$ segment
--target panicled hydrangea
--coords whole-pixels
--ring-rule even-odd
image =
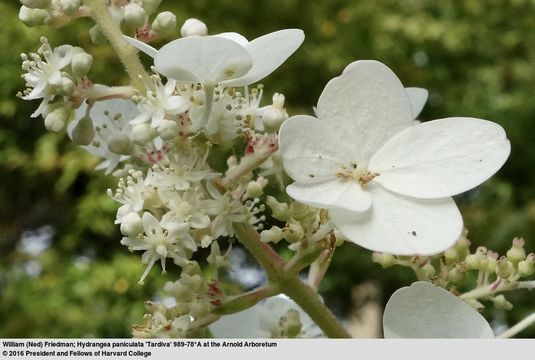
[[[329,210],[333,221],[340,232],[351,241],[369,249],[401,255],[438,253],[450,247],[460,236],[462,228],[462,218],[451,196],[469,190],[487,179],[501,167],[509,155],[510,145],[501,126],[486,120],[458,117],[425,122],[414,126],[415,113],[406,91],[390,69],[377,61],[356,61],[341,75],[328,83],[319,100],[316,113],[318,118],[301,115],[290,118],[283,125],[279,133],[280,149],[286,171],[296,181],[286,188],[289,195],[300,202]]]

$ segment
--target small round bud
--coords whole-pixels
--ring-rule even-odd
[[[95,44],[98,45],[106,44],[107,43],[107,39],[101,29],[98,25],[94,25],[94,26],[90,28],[89,33],[91,41]]]
[[[521,238],[514,238],[512,243],[512,247],[507,251],[507,257],[513,264],[517,264],[521,261],[525,259],[526,259],[526,253],[524,249],[524,245],[525,243],[523,239]]]
[[[506,257],[502,256],[497,262],[496,270],[495,271],[497,276],[501,278],[506,279],[513,275],[514,271],[514,267],[513,265]]]
[[[290,211],[290,216],[298,220],[304,220],[313,215],[316,213],[314,209],[310,208],[309,206],[302,203],[296,202],[295,201],[291,204]]]
[[[161,2],[161,0],[143,0],[142,2],[142,6],[146,13],[149,15],[153,14],[158,8]]]
[[[289,223],[284,229],[283,232],[285,237],[289,242],[294,243],[299,241],[303,238],[304,234],[304,231],[300,224],[296,222],[291,222],[293,223]]]
[[[175,15],[169,11],[165,11],[158,14],[152,24],[152,29],[155,33],[160,34],[164,34],[174,32],[177,24],[177,20]]]
[[[374,252],[372,255],[372,261],[379,264],[380,265],[384,268],[387,268],[392,266],[396,264],[396,259],[393,255],[388,253],[384,253]]]
[[[271,107],[266,109],[262,115],[262,119],[265,131],[268,133],[275,133],[278,131],[282,124],[288,117],[287,112]]]
[[[143,194],[144,204],[147,208],[159,208],[162,204],[160,197],[159,197],[156,189],[152,187],[146,187]]]
[[[133,152],[134,146],[132,142],[126,134],[122,133],[116,133],[111,136],[108,145],[108,149],[113,152],[120,155],[129,155]]]
[[[44,122],[45,126],[49,131],[54,132],[60,132],[64,127],[68,119],[69,113],[69,109],[65,107],[61,106],[51,112],[45,117]]]
[[[151,141],[154,137],[154,132],[152,128],[149,124],[145,123],[141,123],[143,124],[137,124],[133,126],[132,131],[132,137],[135,143],[139,144],[140,145],[145,145]]]
[[[480,270],[490,273],[494,273],[496,269],[498,258],[498,253],[490,251],[488,251],[487,254],[486,262],[486,266]]]
[[[497,295],[492,300],[494,304],[497,309],[510,310],[513,308],[513,304],[508,301],[505,297],[504,295]]]
[[[267,196],[266,201],[267,204],[270,208],[272,212],[272,216],[276,219],[282,221],[288,221],[290,217],[290,211],[288,205],[285,203],[281,203],[276,200],[273,196]]]
[[[74,15],[78,10],[81,5],[81,0],[60,0],[60,5],[63,11],[66,15]]]
[[[203,36],[207,35],[208,31],[206,24],[199,20],[194,18],[191,18],[186,20],[181,28],[180,32],[182,36],[182,37],[195,36]]]
[[[454,247],[447,249],[444,253],[444,260],[446,264],[446,265],[450,265],[458,261],[459,257],[459,255],[455,247]]]
[[[535,271],[535,254],[531,253],[527,255],[526,259],[518,263],[518,272],[519,276],[524,277],[532,275]]]
[[[147,15],[144,9],[140,6],[134,3],[128,3],[124,8],[124,15],[123,19],[125,23],[128,27],[137,28],[142,27],[145,23]]]
[[[465,266],[460,264],[456,264],[456,266],[451,269],[448,274],[448,280],[454,283],[458,284],[463,282],[466,278],[466,270]]]
[[[127,215],[123,217],[120,227],[120,230],[123,235],[130,237],[135,237],[144,232],[143,223],[141,218],[138,213],[132,212]]]
[[[78,53],[72,56],[71,63],[71,67],[74,75],[80,78],[85,77],[92,67],[93,59],[91,55],[84,52]]]
[[[95,130],[94,130],[91,118],[89,116],[85,116],[79,120],[77,124],[74,128],[72,132],[72,140],[75,144],[84,146],[89,145],[95,136]]]
[[[162,120],[161,124],[158,126],[157,131],[160,137],[165,141],[173,140],[174,139],[178,136],[179,130],[178,126],[175,121],[167,120]]]
[[[474,254],[470,254],[466,256],[465,261],[466,264],[468,269],[477,270],[481,269],[481,262],[485,260],[486,258],[486,254],[487,250],[483,247],[478,247],[475,253]],[[487,262],[484,263],[485,267]]]
[[[263,186],[259,183],[256,181],[250,181],[247,186],[245,195],[246,193],[247,198],[257,198],[263,195]]]
[[[194,317],[195,318],[203,317],[207,315],[211,312],[211,307],[209,303],[205,301],[199,300],[194,300],[190,305],[189,307],[190,311],[190,315]]]
[[[429,278],[430,278],[436,274],[436,270],[434,266],[430,263],[432,262],[427,262],[422,268],[421,266],[421,270],[426,277]]]
[[[61,80],[61,87],[60,91],[61,95],[65,96],[69,96],[73,94],[75,86],[74,85],[73,81],[69,78],[64,76]]]
[[[20,3],[25,6],[29,8],[36,9],[42,9],[47,8],[50,4],[51,0],[20,0]]]
[[[279,323],[279,330],[282,337],[290,338],[294,338],[298,336],[302,329],[302,325],[300,319],[300,315],[298,311],[294,309],[290,309],[284,316],[280,318]]]
[[[37,8],[30,8],[25,6],[21,6],[19,13],[19,19],[26,25],[30,27],[41,25],[45,24],[49,17],[49,13],[45,10]]]
[[[461,235],[461,236],[457,242],[454,247],[458,254],[458,259],[463,261],[470,252],[469,249],[471,243],[467,238],[468,230],[464,229]]]
[[[276,244],[277,243],[282,239],[284,238],[284,234],[282,229],[276,226],[274,226],[267,230],[263,230],[260,234],[260,238],[262,242],[267,243],[271,242]]]

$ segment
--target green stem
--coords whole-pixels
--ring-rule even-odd
[[[322,330],[326,336],[333,338],[349,338],[351,337],[321,300],[317,292],[312,288],[304,283],[295,272],[286,270],[286,264],[280,256],[269,246],[261,241],[258,233],[249,223],[235,223],[233,227],[236,234],[241,242],[253,255],[266,271],[268,277],[271,282],[279,286],[281,291],[287,295],[299,305]]]
[[[501,338],[510,338],[514,336],[520,332],[534,323],[535,323],[535,313],[532,313],[532,314],[522,320],[503,333],[496,337]]]
[[[91,16],[110,42],[117,55],[125,67],[130,77],[134,87],[142,93],[145,89],[145,85],[150,83],[148,74],[145,71],[137,55],[137,51],[124,40],[119,25],[111,16],[108,8],[103,0],[85,0],[85,4],[90,11]]]
[[[261,286],[248,292],[226,299],[224,303],[215,310],[215,313],[222,315],[232,314],[246,309],[251,307],[260,301],[266,298],[276,295],[280,293],[279,287],[275,284],[269,282]]]
[[[535,281],[521,281],[508,283],[501,279],[500,279],[489,285],[481,287],[475,289],[460,295],[459,297],[464,300],[471,299],[477,299],[486,297],[501,292],[509,291],[517,289],[535,289]]]

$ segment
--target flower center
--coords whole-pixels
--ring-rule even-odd
[[[372,172],[367,169],[366,166],[359,164],[352,163],[350,166],[342,166],[342,170],[337,173],[337,177],[348,180],[358,181],[363,187],[367,183],[374,179],[375,177],[381,175],[376,172]]]

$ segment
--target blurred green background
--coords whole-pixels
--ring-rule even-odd
[[[164,1],[160,10],[171,10],[177,15],[179,24],[189,17],[197,17],[207,23],[210,33],[238,31],[250,39],[278,29],[294,27],[305,30],[306,39],[299,51],[265,81],[266,105],[275,91],[285,93],[289,114],[310,113],[327,81],[340,73],[347,64],[358,59],[377,59],[392,68],[406,86],[424,87],[430,91],[429,101],[420,117],[425,120],[451,116],[469,116],[492,120],[504,126],[512,143],[512,154],[504,167],[491,181],[456,199],[462,210],[471,241],[504,254],[514,236],[524,236],[528,253],[535,250],[535,0],[397,1],[342,1],[268,0],[246,1],[222,0]],[[106,196],[106,189],[115,187],[115,181],[91,170],[99,162],[71,144],[65,135],[47,133],[42,120],[29,118],[39,103],[19,100],[14,95],[25,87],[20,75],[20,52],[37,51],[40,35],[48,36],[52,47],[67,43],[83,47],[97,59],[90,74],[92,80],[110,85],[127,83],[121,66],[108,47],[91,45],[87,30],[93,24],[88,20],[80,20],[59,30],[44,27],[28,28],[18,21],[18,0],[0,0],[0,132],[0,333],[0,337],[129,337],[131,324],[142,321],[144,300],[153,298],[166,280],[176,280],[176,272],[160,277],[154,269],[143,287],[136,284],[143,270],[138,254],[132,255],[119,243],[121,236],[114,223],[116,205]],[[407,269],[393,268],[385,270],[372,263],[369,251],[347,244],[336,251],[332,266],[321,290],[327,302],[339,316],[346,316],[351,310],[352,288],[366,280],[376,281],[383,303],[395,289],[410,283],[415,278]],[[535,310],[535,295],[525,290],[508,297],[516,307],[510,312],[490,311],[485,313],[488,319],[512,324]],[[525,337],[535,337],[535,325],[520,334]]]

